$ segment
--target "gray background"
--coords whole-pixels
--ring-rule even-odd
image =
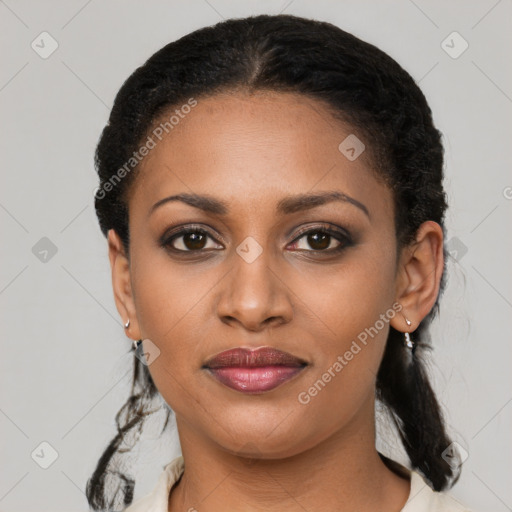
[[[446,147],[446,185],[451,205],[447,220],[449,246],[453,255],[448,264],[449,280],[440,317],[432,329],[435,348],[431,372],[453,437],[468,453],[460,480],[451,493],[476,510],[511,511],[512,495],[510,480],[512,402],[510,324],[512,309],[510,216],[512,207],[511,144],[512,76],[509,60],[512,36],[510,0],[451,1],[329,1],[325,0],[247,1],[221,0],[161,1],[55,1],[0,0],[0,38],[4,49],[0,80],[0,106],[3,122],[0,204],[2,234],[0,276],[2,355],[0,362],[0,426],[1,432],[0,511],[87,511],[83,489],[101,453],[114,432],[114,416],[128,395],[132,364],[129,345],[113,302],[106,246],[94,215],[93,194],[96,184],[92,155],[117,90],[132,71],[163,45],[194,29],[231,17],[284,12],[329,21],[384,49],[411,73],[427,96]],[[156,426],[138,447],[136,498],[151,490],[163,466],[180,452],[174,431],[156,441]],[[59,45],[56,51],[44,60],[31,46],[32,41],[42,46],[40,34],[47,30]],[[453,58],[464,46],[458,35],[443,42],[455,30],[470,45],[464,53]],[[46,470],[39,465],[50,462],[52,449],[40,443],[47,441],[59,456]],[[404,454],[381,440],[399,461]],[[47,35],[43,51],[52,49]]]

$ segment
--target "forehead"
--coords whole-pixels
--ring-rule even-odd
[[[206,193],[222,198],[231,203],[248,206],[249,199],[256,208],[271,202],[281,195],[301,194],[318,190],[336,190],[352,196],[366,197],[375,209],[379,205],[376,196],[388,194],[381,206],[385,209],[389,207],[390,193],[376,178],[367,149],[370,144],[358,130],[334,117],[326,104],[298,93],[259,92],[252,94],[240,92],[224,93],[204,98],[197,98],[196,106],[179,111],[180,107],[174,107],[155,122],[149,133],[155,144],[140,165],[132,199],[147,208],[163,197],[177,193]],[[365,148],[355,160],[346,150],[351,145],[358,152]],[[154,134],[159,126],[167,126],[159,140]],[[172,126],[167,121],[174,115]]]

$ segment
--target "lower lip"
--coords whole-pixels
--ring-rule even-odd
[[[289,380],[303,370],[305,366],[299,367],[275,366],[268,366],[266,367],[257,367],[249,368],[239,367],[207,368],[212,375],[225,385],[235,390],[246,393],[258,393],[272,390],[285,382]]]

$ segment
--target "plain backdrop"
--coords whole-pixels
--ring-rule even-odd
[[[512,39],[510,0],[446,1],[211,0],[169,1],[102,0],[0,1],[0,35],[3,51],[0,71],[1,157],[0,217],[2,231],[0,278],[2,356],[0,360],[0,512],[87,511],[84,486],[114,430],[114,415],[128,396],[133,357],[113,300],[106,242],[99,230],[93,206],[93,194],[97,184],[93,161],[94,149],[117,92],[124,80],[156,50],[190,31],[232,17],[282,12],[329,21],[386,51],[416,79],[429,101],[437,127],[444,133],[446,184],[450,205],[447,222],[450,257],[448,264],[449,281],[438,320],[433,327],[434,352],[431,372],[452,436],[468,453],[459,481],[450,493],[477,511],[506,511],[512,508],[512,488],[510,481],[512,400],[510,319],[512,311],[510,218],[512,207],[511,143],[512,73],[508,60]],[[156,427],[149,430],[135,452],[136,498],[150,491],[164,465],[180,452],[173,427],[158,441]],[[400,460],[403,454],[392,440],[380,440]]]

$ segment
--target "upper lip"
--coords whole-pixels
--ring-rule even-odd
[[[204,367],[213,369],[227,367],[248,367],[283,366],[298,367],[305,366],[307,362],[287,352],[282,351],[272,347],[262,347],[255,349],[249,349],[240,347],[221,352],[207,360]]]

